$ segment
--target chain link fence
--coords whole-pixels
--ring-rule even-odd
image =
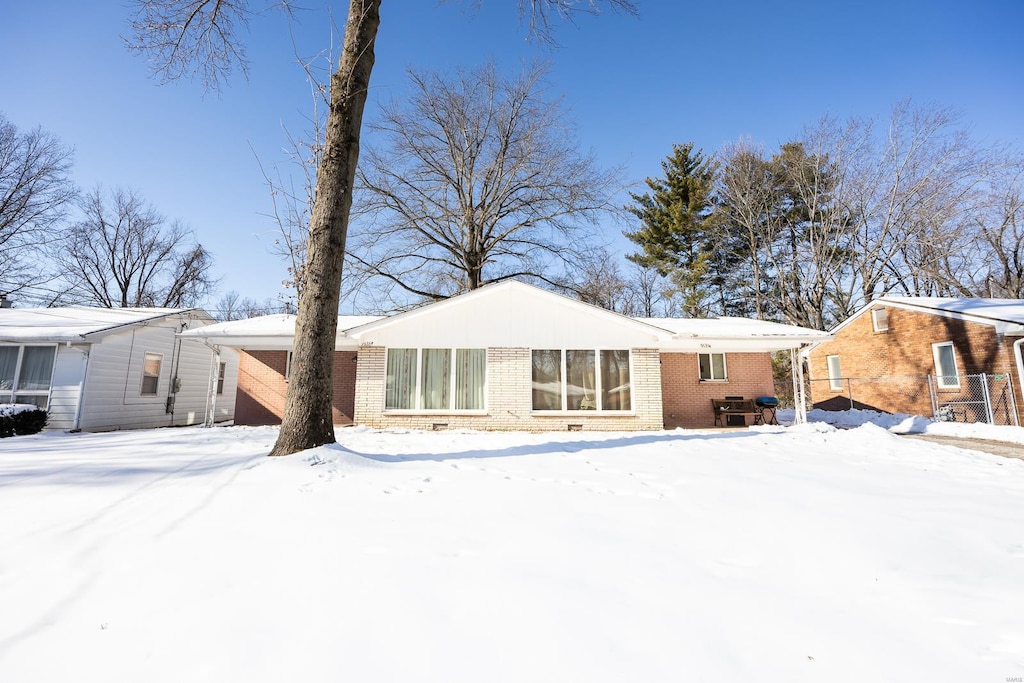
[[[944,377],[931,376],[911,377],[806,379],[804,384],[809,408],[836,411],[858,409],[889,413],[902,413],[930,417],[938,421],[981,422],[999,425],[1019,425],[1017,409],[1012,382],[1009,374],[981,374]],[[795,408],[792,381],[778,381],[775,386],[780,408]]]

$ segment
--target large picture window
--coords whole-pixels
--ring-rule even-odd
[[[532,351],[532,408],[536,411],[587,411],[591,410],[620,411],[631,410],[630,354],[628,350],[559,350],[540,349]]]
[[[55,346],[0,346],[0,403],[10,403],[31,404],[43,409],[47,408],[56,350]]]
[[[385,400],[385,410],[458,411],[476,411],[485,410],[486,349],[414,348],[389,348],[387,354]]]

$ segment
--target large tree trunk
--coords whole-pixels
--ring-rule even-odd
[[[333,366],[343,260],[359,146],[361,123],[374,61],[374,44],[379,22],[380,0],[350,0],[343,52],[337,70],[331,77],[331,98],[323,156],[317,174],[316,191],[310,226],[304,288],[299,304],[289,386],[280,435],[270,455],[285,455],[335,441],[331,404]]]

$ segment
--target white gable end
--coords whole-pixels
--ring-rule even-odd
[[[456,347],[477,348],[500,347],[553,348],[631,348],[656,346],[660,338],[669,334],[637,321],[521,283],[510,282],[491,286],[350,331],[348,336],[358,339],[360,343],[392,347]]]

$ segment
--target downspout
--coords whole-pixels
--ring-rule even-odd
[[[1018,375],[1018,390],[1022,392],[1022,400],[1024,400],[1024,360],[1022,360],[1022,354],[1021,349],[1024,342],[1024,337],[1020,337],[1014,342],[1013,347],[1015,363]],[[1019,418],[1016,414],[1015,409],[1015,422],[1019,424]]]

